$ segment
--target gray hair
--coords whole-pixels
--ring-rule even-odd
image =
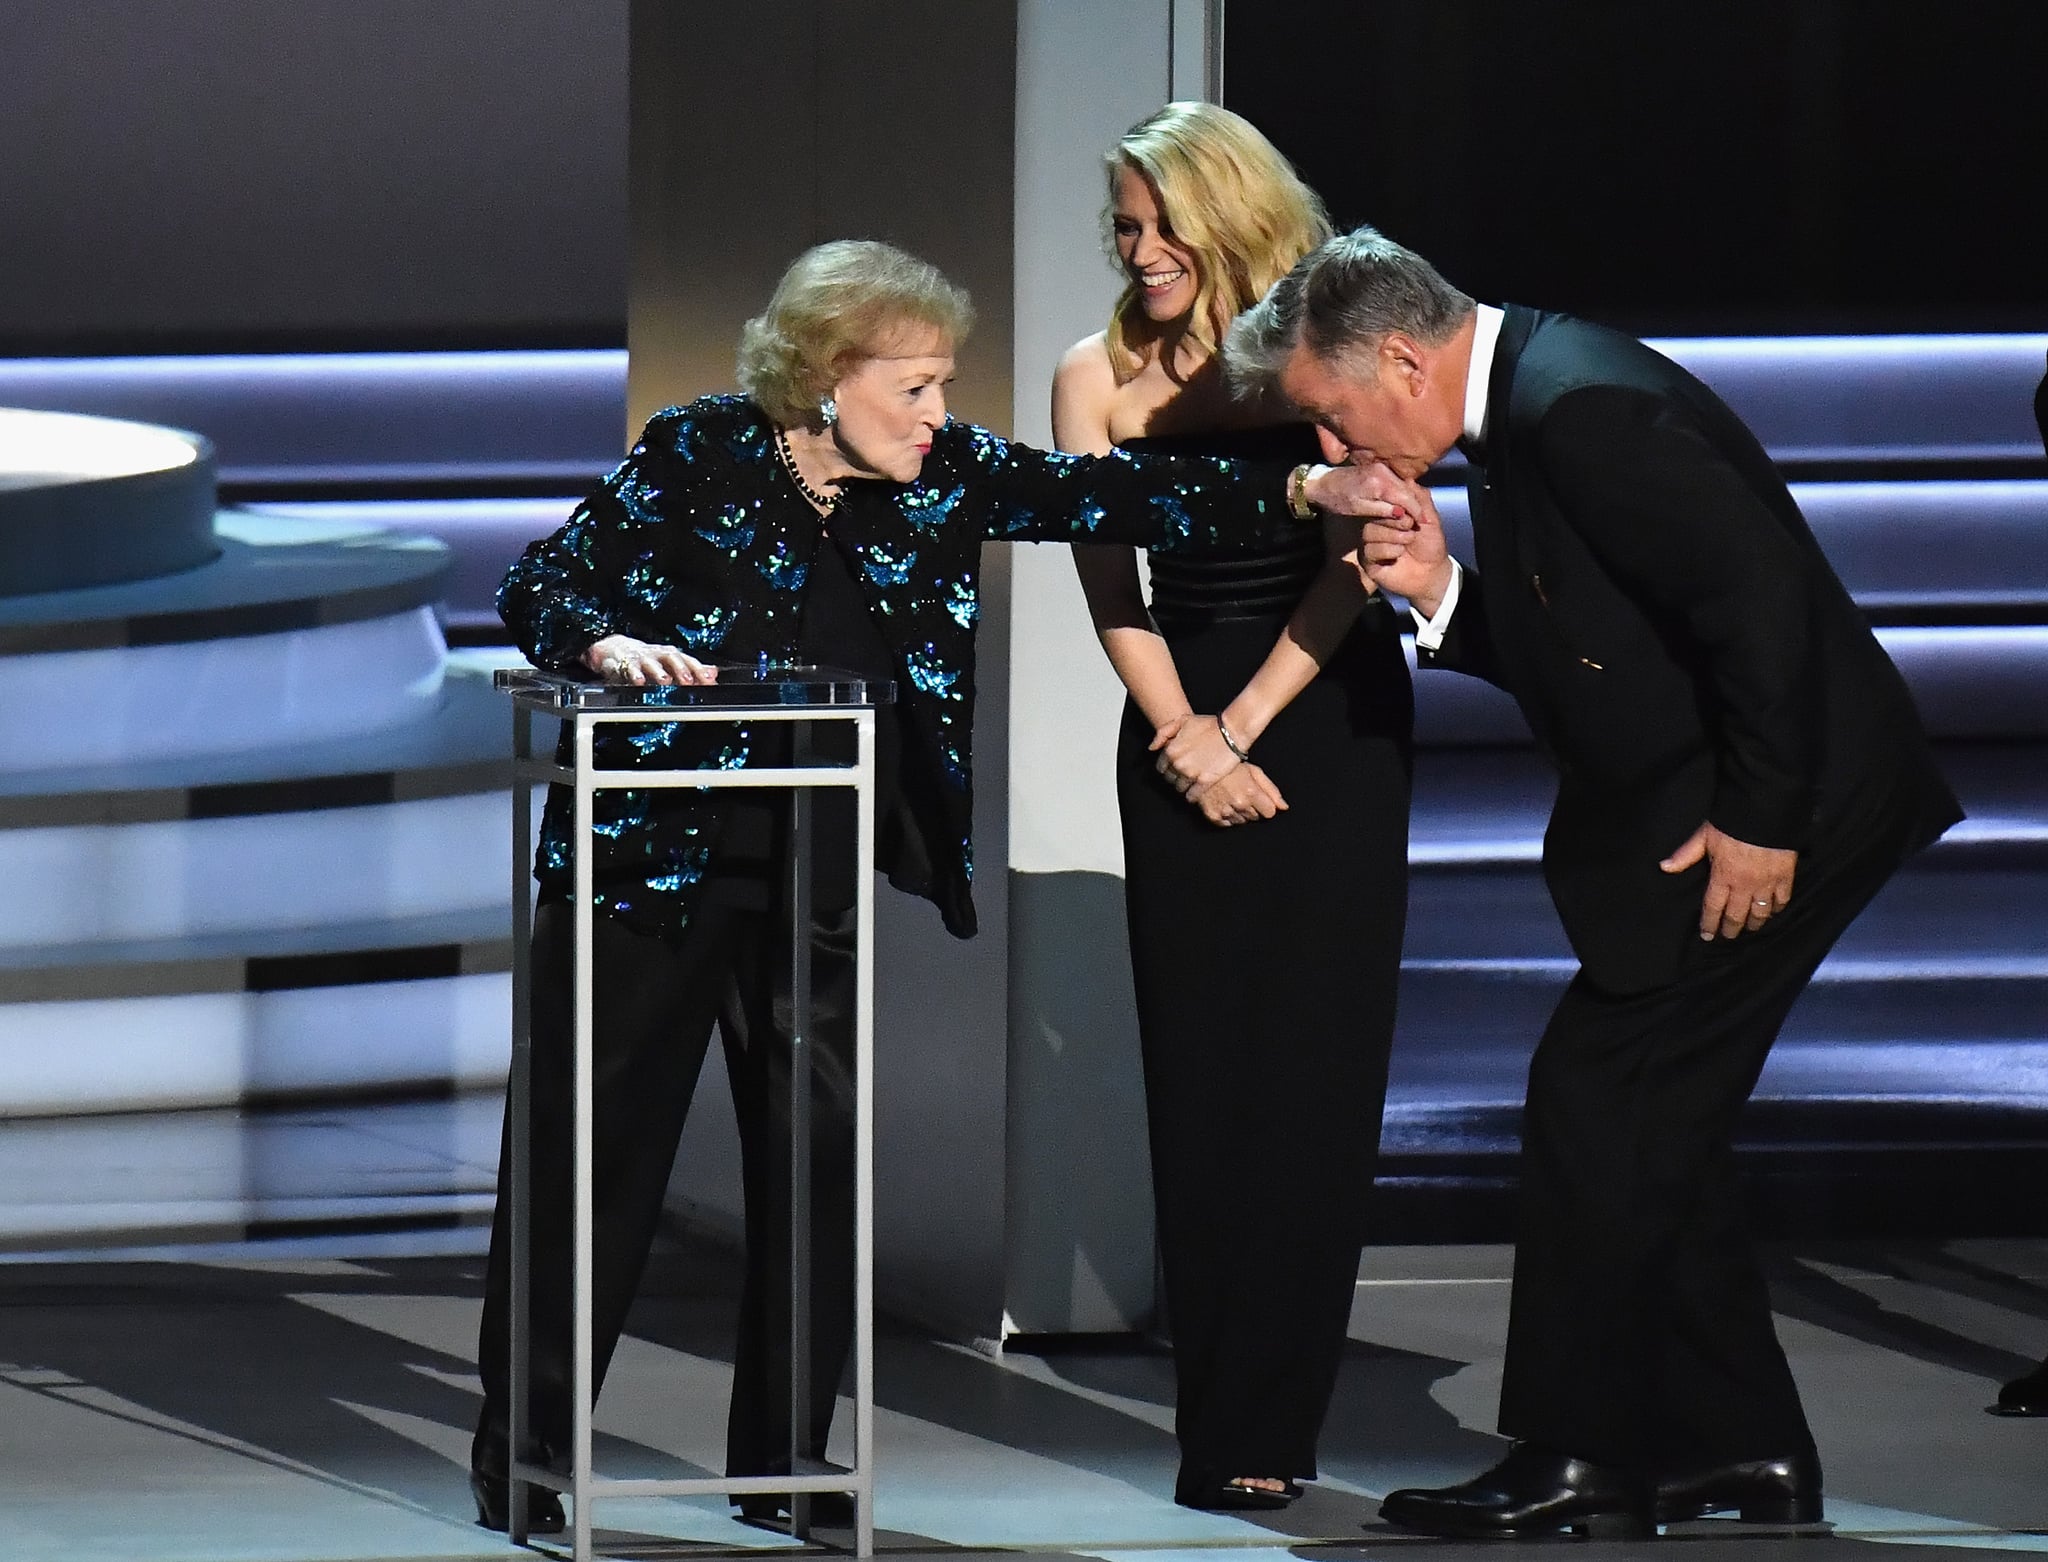
[[[967,294],[930,264],[884,242],[841,239],[820,244],[802,253],[787,269],[763,313],[744,323],[737,356],[737,382],[771,420],[786,428],[816,423],[820,399],[860,360],[891,351],[906,351],[908,343],[954,351],[972,327],[973,311]]]
[[[1449,284],[1428,261],[1367,225],[1331,239],[1307,255],[1254,306],[1233,322],[1223,346],[1226,373],[1235,395],[1258,398],[1274,392],[1279,373],[1298,347],[1305,346],[1315,359],[1327,362],[1374,351],[1389,333],[1402,332],[1431,347],[1447,342],[1476,308],[1475,299]]]

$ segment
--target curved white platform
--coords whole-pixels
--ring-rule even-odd
[[[192,1108],[252,1101],[502,1085],[509,1055],[510,976],[502,972],[429,979],[265,991],[234,991],[0,1005],[0,1097],[16,1117]]]
[[[56,770],[236,753],[273,743],[311,743],[372,733],[430,713],[440,691],[445,644],[431,608],[421,607],[381,618],[266,634],[174,644],[69,650],[0,658],[0,683],[9,693],[0,707],[0,772]]]
[[[164,472],[197,465],[203,459],[204,441],[178,430],[91,415],[0,406],[0,487],[54,486]]]
[[[0,897],[0,951],[91,942],[184,938],[485,909],[505,910],[511,877],[509,796],[501,791],[368,806],[227,817],[0,831],[0,883],[34,887],[32,893]]]
[[[24,494],[45,507],[34,514],[15,505],[46,554],[50,495],[60,489],[83,522],[74,546],[148,529],[150,494],[127,485],[167,473],[180,477],[179,503],[203,502],[202,558],[142,581],[46,572],[56,589],[10,590],[19,574],[0,576],[0,1112],[15,1119],[440,1092],[502,1080],[510,1030],[508,715],[489,688],[488,666],[451,665],[435,610],[450,571],[445,545],[337,519],[215,513],[210,452],[176,431],[141,429],[131,450],[96,419],[0,414],[0,456],[33,435],[99,426],[55,484],[13,449],[14,490],[0,477],[0,502]]]
[[[0,407],[0,601],[8,594],[55,592],[148,578],[200,566],[217,552],[211,529],[215,460],[211,444],[195,433],[73,412]]]

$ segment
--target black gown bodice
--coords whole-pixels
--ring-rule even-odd
[[[1169,552],[1156,549],[1149,554],[1152,610],[1155,620],[1180,622],[1234,618],[1284,617],[1292,611],[1324,563],[1323,541],[1319,529],[1307,527],[1285,541],[1251,548]],[[1222,456],[1265,461],[1314,462],[1322,458],[1313,427],[1304,423],[1220,432],[1142,437],[1123,442],[1122,447],[1135,453]]]

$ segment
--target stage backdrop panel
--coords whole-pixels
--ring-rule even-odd
[[[0,353],[146,351],[221,348],[615,345],[622,335],[625,291],[626,0],[207,0],[200,6],[141,0],[8,0],[0,40]]]

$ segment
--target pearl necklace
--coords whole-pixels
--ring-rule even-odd
[[[828,513],[837,508],[841,495],[827,496],[809,484],[799,470],[785,431],[778,428],[775,434],[777,452],[782,465],[794,484],[806,499],[822,513]]]

